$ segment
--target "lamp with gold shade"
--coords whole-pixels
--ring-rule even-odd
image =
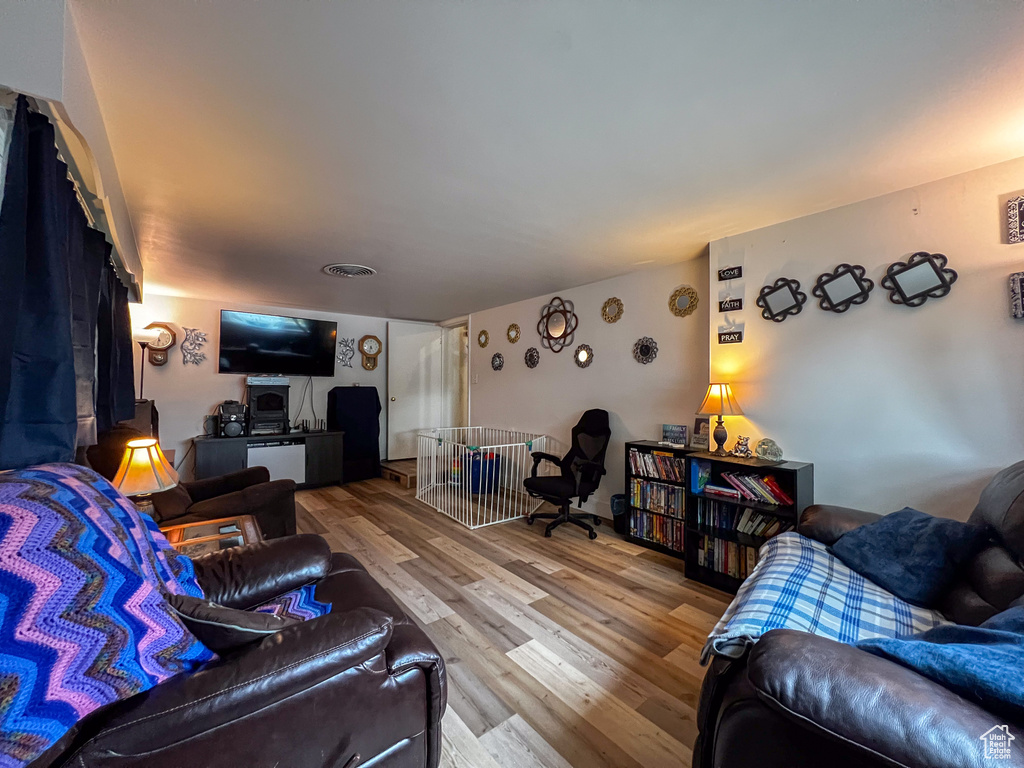
[[[727,455],[724,445],[728,437],[723,421],[724,415],[743,415],[743,411],[736,400],[728,383],[711,383],[697,415],[704,416],[717,416],[717,422],[713,435],[717,448],[712,454],[722,456]]]
[[[114,486],[125,495],[131,497],[139,510],[148,513],[152,507],[152,502],[148,497],[152,494],[175,487],[180,482],[177,474],[164,455],[156,439],[150,438],[132,439],[127,443],[122,461],[113,482]]]

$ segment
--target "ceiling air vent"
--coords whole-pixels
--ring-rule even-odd
[[[323,269],[323,272],[329,275],[345,278],[360,278],[372,276],[376,274],[376,270],[362,265],[338,263],[326,265]]]

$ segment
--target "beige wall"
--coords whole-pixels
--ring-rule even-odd
[[[714,242],[710,246],[710,291],[718,292],[717,269],[743,263],[746,310],[731,317],[744,324],[745,341],[738,345],[718,345],[716,331],[723,318],[709,303],[711,379],[731,381],[747,418],[726,419],[731,438],[739,433],[776,438],[788,457],[815,463],[815,500],[888,512],[910,505],[931,513],[964,519],[972,509],[980,489],[997,469],[1024,458],[1024,322],[1009,317],[1008,274],[1024,269],[1024,245],[1005,245],[1005,199],[1024,188],[1024,158]],[[949,295],[914,309],[892,304],[878,284],[888,265],[919,250],[944,253],[960,276]],[[809,292],[818,275],[844,262],[864,265],[876,286],[868,302],[840,315],[820,310]],[[779,324],[763,320],[753,304],[760,287],[782,276],[798,279],[810,298],[802,313]]]
[[[370,333],[385,341],[386,337],[386,319],[331,313],[251,305],[243,305],[149,294],[142,305],[131,305],[133,327],[143,327],[150,322],[159,321],[171,323],[178,332],[178,345],[171,350],[168,363],[160,368],[146,364],[144,395],[155,402],[159,411],[161,445],[166,449],[176,449],[176,464],[184,457],[190,438],[202,434],[204,417],[214,411],[218,404],[226,399],[243,400],[246,376],[218,373],[219,322],[221,308],[337,321],[339,337],[359,338]],[[326,394],[332,387],[356,384],[377,387],[382,406],[386,406],[387,349],[379,359],[378,369],[371,371],[363,370],[358,350],[349,369],[336,362],[334,378],[313,377],[313,385],[317,418],[326,419]],[[199,329],[206,332],[208,341],[203,350],[208,358],[198,366],[183,364],[180,345],[184,338],[183,326]],[[313,419],[308,396],[302,414],[296,413],[305,378],[292,378],[290,394],[291,419]],[[386,452],[386,407],[381,414],[381,456]],[[183,469],[185,477],[191,476],[192,458]],[[138,354],[136,354],[136,387],[138,383]]]
[[[606,459],[607,473],[595,498],[585,508],[608,517],[610,495],[623,492],[624,441],[640,439],[660,439],[662,423],[691,424],[707,385],[707,314],[704,309],[707,280],[706,258],[632,274],[559,292],[560,297],[573,301],[580,321],[573,347],[556,354],[541,347],[536,329],[541,309],[553,296],[545,296],[471,314],[470,334],[471,422],[474,426],[492,426],[549,434],[567,446],[572,427],[587,408],[602,408],[609,411],[613,438]],[[699,289],[701,304],[693,315],[681,319],[668,311],[669,294],[680,284],[689,284]],[[631,355],[634,342],[642,336],[654,337],[660,347],[656,361],[648,365],[638,364]],[[603,322],[600,309],[607,298],[616,296],[624,302],[624,316],[615,324]],[[578,369],[572,357],[574,347],[582,342],[591,345],[595,356],[589,368]],[[536,369],[527,369],[523,355],[531,345],[540,349],[540,363]],[[506,340],[506,329],[513,321],[521,326],[523,336],[514,346]],[[491,370],[491,356],[498,351],[506,358],[503,371]],[[484,350],[475,343],[479,330],[488,330],[491,341]]]

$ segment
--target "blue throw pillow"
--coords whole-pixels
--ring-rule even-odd
[[[980,551],[989,539],[987,528],[931,516],[909,507],[847,532],[831,548],[834,555],[853,570],[911,604],[926,607],[935,607],[952,585],[962,564]]]
[[[934,628],[914,637],[901,639],[880,638],[861,641],[855,645],[872,654],[886,658],[911,669],[990,711],[1013,722],[1024,722],[1024,683],[1019,672],[1024,666],[1024,607],[1012,607],[976,627],[948,624]]]

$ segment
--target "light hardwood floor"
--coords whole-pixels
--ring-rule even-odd
[[[698,692],[703,673],[697,659],[705,637],[728,604],[729,596],[685,580],[680,562],[623,541],[604,524],[593,542],[576,526],[561,526],[550,539],[543,538],[543,525],[527,526],[522,520],[472,532],[415,500],[415,492],[390,481],[370,481],[298,493],[299,530],[322,534],[334,548],[354,554],[419,623],[445,656],[449,677],[449,707],[444,720],[443,768],[677,768],[690,765]]]

